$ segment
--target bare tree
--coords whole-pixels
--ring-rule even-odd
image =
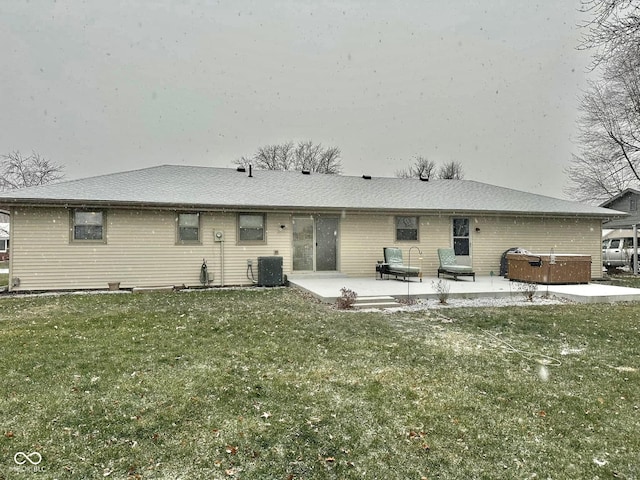
[[[275,145],[269,145],[258,148],[255,154],[251,157],[242,157],[234,162],[237,165],[246,167],[250,164],[257,168],[272,170],[307,170],[313,172],[335,174],[341,174],[340,149],[337,147],[324,147],[320,144],[315,144],[311,141],[304,141],[297,144],[291,142]]]
[[[640,47],[634,46],[621,51],[601,65],[602,77],[599,81],[590,83],[589,89],[585,92],[580,106],[581,116],[578,122],[580,153],[573,156],[571,166],[566,170],[570,181],[564,192],[578,200],[602,203],[630,187],[637,188],[640,183]]]
[[[594,68],[602,62],[607,62],[613,57],[618,55],[621,50],[626,50],[629,45],[637,45],[640,38],[640,4],[635,0],[583,0],[581,10],[591,18],[583,24],[583,37],[580,48],[591,49],[594,53]]]
[[[396,177],[405,178],[421,178],[429,180],[433,177],[436,171],[436,163],[422,156],[417,156],[412,164],[408,167],[404,169],[398,170],[395,173]]]
[[[63,171],[64,167],[56,164],[45,158],[35,151],[28,156],[23,156],[18,150],[0,157],[0,191],[47,184],[60,180],[64,177]]]
[[[455,161],[451,161],[442,165],[438,171],[438,178],[441,179],[462,180],[464,177],[464,175],[461,163]]]

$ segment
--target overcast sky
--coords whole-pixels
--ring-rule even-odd
[[[0,6],[0,37],[2,68],[0,79],[0,153],[35,151],[64,166],[69,179],[165,164],[231,167],[234,160],[265,144],[307,140],[341,148],[344,175],[392,176],[419,154],[440,163],[456,160],[464,166],[465,178],[564,198],[565,171],[575,147],[577,106],[588,75],[589,53],[575,50],[585,16],[578,11],[580,0],[330,1],[253,1],[130,0],[126,1],[6,0]]]

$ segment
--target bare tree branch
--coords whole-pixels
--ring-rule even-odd
[[[436,163],[422,156],[417,156],[412,164],[405,169],[400,169],[395,172],[396,177],[403,178],[422,178],[428,180],[432,178],[436,171]]]
[[[0,157],[0,191],[47,184],[60,180],[64,177],[63,171],[64,167],[53,163],[34,151],[28,156],[23,156],[19,151],[15,151]]]
[[[461,163],[455,161],[451,161],[442,165],[438,171],[438,178],[443,179],[462,180],[464,177],[464,175]]]
[[[590,20],[584,22],[581,26],[584,32],[579,48],[592,50],[594,54],[594,62],[592,68],[608,61],[630,45],[637,45],[640,38],[640,4],[635,0],[583,0],[580,10],[586,15],[590,16]]]
[[[340,174],[342,169],[340,160],[341,152],[338,147],[324,147],[320,144],[315,144],[311,141],[303,141],[296,144],[289,142],[277,145],[269,145],[258,148],[255,154],[251,157],[242,157],[234,161],[235,165],[246,167],[250,164],[260,169],[277,170],[307,170],[312,172],[332,174]]]

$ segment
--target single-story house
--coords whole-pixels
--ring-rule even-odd
[[[439,266],[437,248],[454,248],[459,262],[471,265],[478,275],[499,274],[502,253],[513,246],[533,251],[592,255],[591,276],[601,277],[601,222],[622,212],[465,180],[431,180],[328,175],[306,172],[257,170],[167,165],[16,190],[0,194],[0,207],[11,212],[10,289],[14,291],[105,288],[109,282],[120,282],[120,288],[171,285],[199,286],[203,259],[207,263],[210,285],[252,285],[258,257],[282,257],[283,274],[326,272],[339,272],[348,276],[375,277],[377,262],[383,259],[383,247],[398,246],[427,275],[436,275]]]

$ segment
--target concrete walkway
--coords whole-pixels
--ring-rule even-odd
[[[502,277],[476,277],[476,281],[468,277],[462,277],[457,280],[432,277],[425,277],[421,283],[416,279],[406,282],[393,279],[365,278],[353,278],[338,274],[330,275],[299,274],[288,276],[289,283],[328,303],[334,303],[341,294],[340,289],[345,287],[357,293],[359,297],[373,297],[390,296],[396,298],[407,298],[408,296],[425,299],[438,299],[436,284],[442,279],[449,288],[449,298],[483,298],[522,297],[521,283],[508,280]],[[580,303],[607,303],[630,301],[640,301],[640,289],[615,286],[598,283],[577,285],[538,285],[536,295],[552,295]]]

